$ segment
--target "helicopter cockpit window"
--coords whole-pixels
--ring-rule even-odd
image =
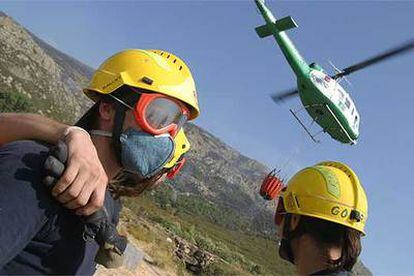
[[[350,108],[351,104],[348,98],[347,98],[345,102],[346,107],[349,108]]]
[[[325,79],[317,76],[315,79],[316,83],[317,83],[324,86],[326,89],[328,86],[326,82]]]
[[[342,101],[344,97],[344,94],[340,88],[337,89],[339,93],[339,99]]]
[[[330,89],[329,91],[330,85],[330,79],[327,79],[325,74],[316,70],[313,70],[310,75],[312,82],[324,93],[328,93],[329,95]]]

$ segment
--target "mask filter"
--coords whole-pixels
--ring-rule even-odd
[[[169,134],[154,136],[142,131],[131,128],[129,128],[120,135],[121,148],[121,162],[124,169],[130,172],[134,173],[143,178],[150,178],[162,170],[165,165],[173,157],[175,146],[174,141]]]
[[[170,161],[174,153],[175,145],[173,138],[168,134],[154,136],[142,131],[132,128],[128,128],[120,135],[121,153],[121,164],[124,170],[137,175],[140,178],[144,179],[152,177],[162,170],[166,163]],[[108,132],[99,130],[93,130],[89,132],[93,135],[112,137],[112,134]]]

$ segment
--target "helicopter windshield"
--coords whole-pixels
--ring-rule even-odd
[[[351,107],[351,103],[349,99],[347,97],[345,101],[345,106],[349,109]]]

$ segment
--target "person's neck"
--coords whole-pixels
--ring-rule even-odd
[[[328,248],[326,252],[323,252],[320,245],[313,239],[308,235],[305,234],[296,240],[292,244],[294,253],[295,263],[296,268],[299,275],[309,275],[316,272],[322,271],[327,269],[328,259],[335,260],[340,258],[342,253],[341,248],[333,247]]]
[[[120,166],[112,145],[111,138],[102,136],[95,135],[91,135],[91,139],[97,151],[98,156],[103,167],[107,175],[108,179],[114,178],[121,168]]]

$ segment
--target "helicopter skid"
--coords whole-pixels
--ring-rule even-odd
[[[322,133],[329,132],[333,130],[337,130],[339,125],[340,131],[345,134],[348,140],[350,145],[356,144],[356,141],[350,137],[346,130],[331,109],[327,104],[315,104],[311,105],[308,105],[301,108],[295,111],[296,110],[289,109],[294,117],[299,123],[310,137],[316,144],[321,142],[316,137]],[[322,108],[327,112],[324,112],[331,115],[335,122],[335,127],[331,127],[323,128],[319,131],[313,134],[311,131],[311,129],[315,121],[319,126],[318,117],[312,119],[312,120],[308,127],[300,118],[298,115],[298,113],[305,109],[309,112],[309,111],[313,111],[317,108]]]
[[[308,128],[300,119],[296,114],[298,112],[296,112],[291,109],[289,109],[291,113],[299,123],[304,129],[306,132],[315,143],[320,143],[320,140],[316,140],[316,138],[315,137],[319,134],[312,135],[312,134]],[[316,120],[313,120],[311,124],[314,124],[312,123]]]

